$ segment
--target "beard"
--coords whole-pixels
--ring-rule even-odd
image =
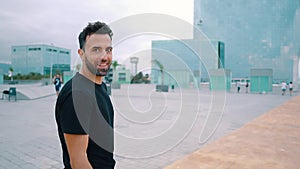
[[[85,64],[88,70],[93,74],[97,76],[106,76],[110,68],[110,66],[109,64],[108,68],[103,69],[99,69],[95,68],[97,67],[97,65],[93,65],[87,58],[86,56],[85,60]]]

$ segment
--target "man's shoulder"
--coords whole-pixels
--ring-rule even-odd
[[[62,96],[68,96],[72,95],[72,97],[81,95],[85,97],[91,96],[93,93],[93,88],[95,88],[95,86],[84,77],[78,73],[77,73],[69,80],[65,83],[60,93],[61,93]]]

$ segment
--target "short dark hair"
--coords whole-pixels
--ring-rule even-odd
[[[113,33],[111,29],[110,29],[108,25],[102,22],[96,21],[98,22],[91,23],[90,21],[88,24],[82,31],[79,35],[78,40],[79,38],[79,43],[80,49],[83,49],[86,41],[86,37],[91,35],[94,34],[108,34],[112,40]]]

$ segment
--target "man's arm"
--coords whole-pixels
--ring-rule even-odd
[[[88,146],[88,142],[89,140],[88,135],[71,134],[67,134],[65,133],[64,135],[67,146],[68,151],[70,159],[70,161],[72,169],[92,169],[92,167],[88,160],[88,158],[86,152]]]

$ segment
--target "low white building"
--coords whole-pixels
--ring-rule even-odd
[[[116,70],[113,74],[113,82],[115,82],[119,84],[129,84],[131,80],[131,77],[130,70],[125,68],[125,66],[118,66]]]

